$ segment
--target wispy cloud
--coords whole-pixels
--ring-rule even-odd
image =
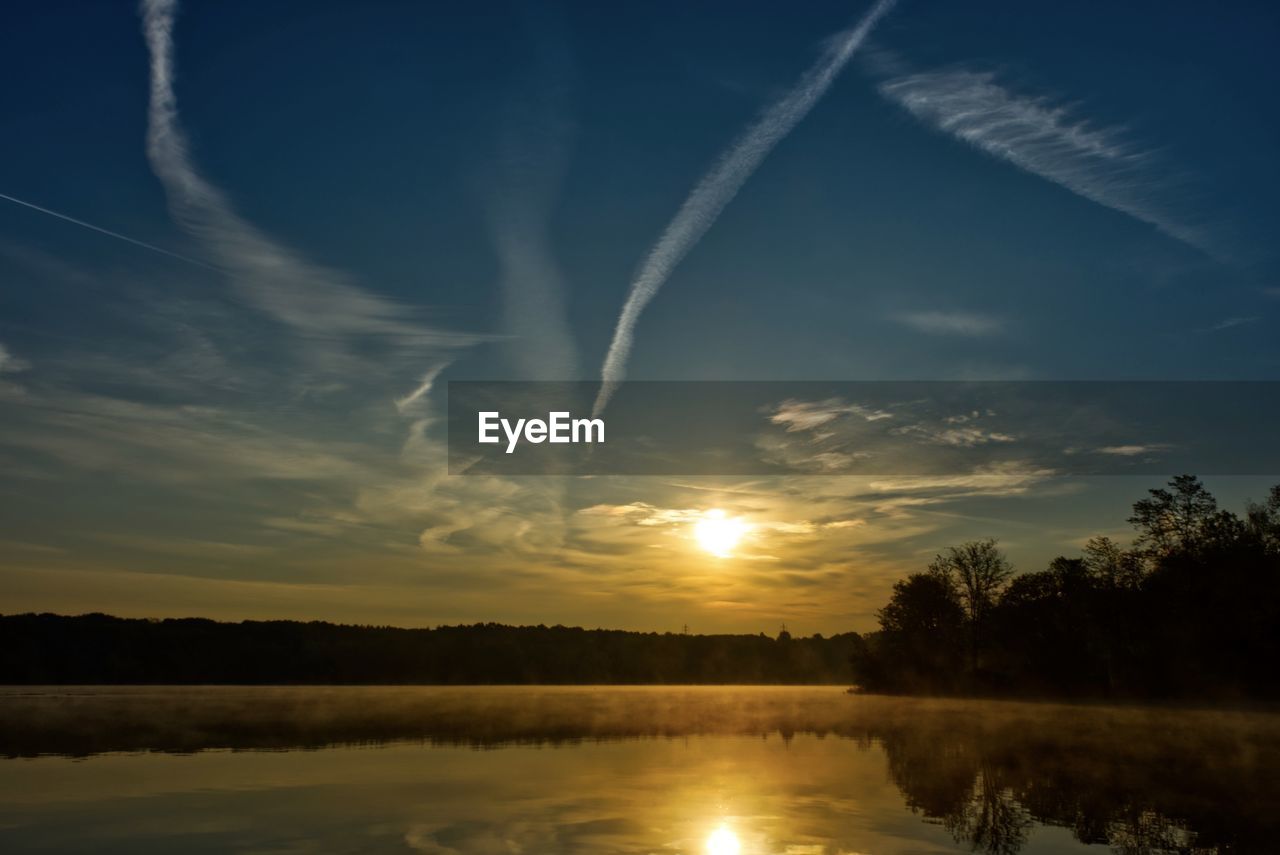
[[[1005,324],[1003,320],[992,316],[968,312],[925,311],[902,313],[892,316],[893,320],[918,331],[930,334],[981,337],[998,333],[1004,330]]]
[[[613,518],[624,518],[636,525],[645,526],[659,526],[691,524],[704,517],[705,512],[697,508],[670,508],[658,507],[650,503],[637,501],[625,504],[597,504],[580,509],[576,513],[589,516],[601,516]]]
[[[12,354],[3,343],[0,343],[0,374],[21,372],[25,370],[29,367],[28,363],[12,355]]]
[[[1202,330],[1205,332],[1216,332],[1256,323],[1262,319],[1258,316],[1238,316],[1226,318]]]
[[[923,424],[916,424],[894,429],[893,433],[914,437],[933,444],[961,448],[972,448],[993,443],[1011,443],[1017,440],[1016,436],[1002,431],[988,430],[974,426],[948,427],[939,427]]]
[[[66,336],[63,349],[37,355],[29,377],[15,374],[27,355],[0,348],[1,465],[10,475],[31,479],[32,500],[61,511],[46,517],[67,523],[47,538],[59,544],[83,541],[92,530],[113,531],[132,565],[162,568],[173,564],[151,535],[192,542],[190,573],[203,573],[235,552],[218,544],[246,544],[235,561],[244,573],[266,572],[295,580],[314,579],[317,564],[291,564],[290,552],[322,536],[328,541],[321,562],[367,561],[368,575],[390,585],[404,566],[412,586],[423,584],[420,550],[514,554],[538,546],[547,552],[557,532],[558,508],[538,485],[517,485],[490,478],[448,479],[432,393],[442,372],[461,348],[482,337],[433,328],[418,312],[358,287],[348,276],[312,263],[247,223],[193,164],[178,118],[173,82],[174,1],[148,0],[141,6],[152,75],[147,152],[177,220],[199,241],[196,251],[228,276],[235,301],[216,289],[177,293],[171,277],[120,276],[107,269],[77,269],[60,254],[53,258],[0,243],[0,252],[34,281],[110,292],[109,317],[94,337]],[[198,510],[174,529],[142,511],[121,522],[104,510],[63,508],[67,485],[91,483],[106,472],[127,482],[141,507],[177,508],[196,500]],[[101,542],[84,547],[86,560],[102,565]],[[268,559],[259,544],[283,550]]]
[[[401,413],[405,413],[416,404],[424,399],[428,395],[437,379],[447,365],[444,361],[428,369],[423,376],[420,383],[413,391],[401,398],[396,400],[396,407]]]
[[[499,265],[499,281],[502,297],[502,328],[508,337],[501,343],[516,374],[533,380],[568,380],[576,375],[577,354],[566,311],[564,277],[551,246],[550,224],[571,151],[574,127],[570,117],[570,57],[557,28],[533,11],[527,11],[534,56],[531,69],[521,69],[519,81],[503,109],[497,162],[491,166],[495,177],[488,193],[488,220]]]
[[[768,417],[772,424],[784,426],[787,432],[811,431],[828,425],[841,417],[852,415],[869,422],[892,418],[892,414],[875,408],[847,402],[839,398],[831,398],[821,401],[809,401],[789,399],[777,405]]]
[[[727,149],[694,188],[650,252],[632,282],[602,368],[602,384],[593,408],[599,415],[625,375],[627,360],[633,345],[635,327],[642,312],[687,253],[693,248],[771,151],[807,115],[867,37],[878,21],[892,9],[897,0],[878,0],[855,27],[834,37],[818,61],[805,73],[798,85],[771,106]]]
[[[1160,443],[1152,444],[1131,444],[1099,447],[1096,451],[1101,454],[1122,457],[1135,457],[1169,450],[1172,446]]]
[[[360,289],[341,273],[313,264],[267,236],[237,214],[226,196],[197,170],[190,156],[187,138],[180,124],[174,87],[173,34],[177,0],[142,0],[144,34],[150,54],[150,97],[148,117],[147,151],[153,170],[162,183],[172,211],[182,226],[202,242],[219,267],[227,271],[246,301],[302,334],[323,340],[347,336],[376,336],[406,347],[455,348],[477,343],[478,336],[432,328],[416,322],[408,308]]]
[[[905,507],[932,504],[961,498],[977,496],[991,497],[1019,495],[1027,493],[1034,487],[1055,476],[1055,470],[1021,461],[1006,461],[977,469],[971,472],[952,475],[935,475],[907,476],[869,481],[869,489],[902,495],[898,507]]]
[[[252,420],[243,413],[204,405],[178,405],[139,402],[90,393],[39,389],[25,408],[10,412],[3,445],[41,454],[66,466],[91,471],[126,473],[132,478],[170,485],[201,485],[274,481],[348,483],[364,478],[395,474],[394,463],[380,450],[356,439],[336,440],[300,436],[297,431]]]
[[[1000,84],[993,73],[953,69],[900,74],[880,82],[879,91],[922,121],[1020,169],[1053,182],[1078,195],[1150,225],[1173,238],[1218,258],[1220,253],[1201,227],[1191,224],[1154,199],[1168,188],[1154,169],[1150,153],[1133,145],[1121,129],[1094,126],[1070,108],[1043,97],[1019,94]]]

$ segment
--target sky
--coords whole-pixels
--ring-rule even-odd
[[[1019,570],[1034,570],[1098,533],[1128,539],[1127,508],[1157,481],[1006,467],[938,477],[506,477],[447,474],[443,428],[445,383],[460,379],[869,380],[1280,380],[1277,166],[1280,11],[1271,4],[950,2],[531,4],[50,2],[9,7],[0,37],[0,313],[0,589],[4,611],[313,619],[417,626],[480,621],[718,632],[870,630],[894,580],[965,538],[997,536]],[[714,511],[742,523],[743,539],[723,555],[699,546],[698,523]],[[1263,496],[1273,477],[1206,478],[1228,508]]]

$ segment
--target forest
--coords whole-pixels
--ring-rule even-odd
[[[943,550],[927,567],[895,583],[890,601],[878,612],[880,630],[860,637],[852,661],[855,682],[865,691],[899,693],[1165,699],[1275,699],[1280,690],[1280,486],[1273,487],[1264,503],[1250,503],[1242,516],[1223,509],[1198,478],[1182,474],[1134,504],[1129,521],[1136,534],[1127,548],[1101,535],[1088,541],[1080,555],[1056,557],[1045,569],[1017,574],[993,539],[973,541]]]
[[[99,614],[76,616],[27,614],[0,616],[0,684],[801,684],[847,683],[856,634],[794,638],[784,630],[776,636],[646,633],[558,626],[508,626],[493,623],[420,629],[287,621],[218,622],[204,619],[128,619]]]

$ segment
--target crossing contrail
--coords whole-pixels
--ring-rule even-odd
[[[893,8],[897,0],[878,0],[855,27],[836,36],[795,88],[765,110],[756,121],[721,156],[709,171],[701,178],[651,250],[633,280],[602,369],[602,382],[593,409],[598,416],[624,377],[627,359],[633,344],[634,330],[641,313],[672,273],[676,266],[713,224],[722,211],[777,144],[809,113],[881,18]]]
[[[216,271],[221,269],[207,263],[160,247],[96,225],[36,204],[1,192],[0,198],[10,202],[99,233],[172,258],[189,264]]]

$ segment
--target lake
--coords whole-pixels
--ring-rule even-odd
[[[669,853],[673,855],[851,855],[862,853],[1280,852],[1280,716],[1273,713],[856,696],[835,687],[280,687],[165,687],[55,688],[7,687],[0,697],[0,852],[189,853],[415,852],[436,855],[536,855],[540,853]]]

